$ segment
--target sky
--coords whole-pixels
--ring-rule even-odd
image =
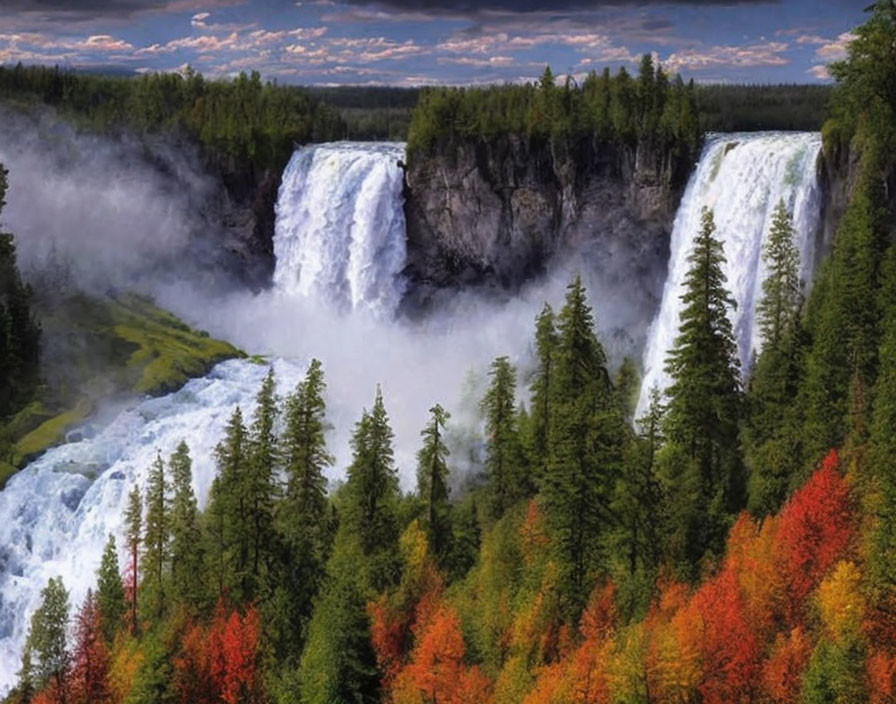
[[[844,57],[851,29],[862,21],[867,0],[489,0],[0,0],[0,64],[32,63],[132,72],[181,70],[187,65],[212,78],[257,70],[266,78],[293,84],[383,84],[403,86],[442,84],[482,84],[533,80],[549,63],[556,74],[579,77],[605,66],[633,68],[642,54],[652,52],[667,70],[701,82],[814,83],[829,80],[826,64]]]

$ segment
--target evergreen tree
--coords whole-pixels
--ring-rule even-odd
[[[128,606],[120,571],[116,546],[114,536],[110,534],[104,550],[97,574],[97,604],[101,618],[101,628],[107,645],[111,645],[116,634],[123,624]]]
[[[126,537],[129,560],[127,571],[128,584],[127,589],[130,608],[129,619],[129,627],[132,634],[136,632],[138,627],[138,589],[139,581],[138,558],[142,541],[143,528],[142,517],[142,501],[138,486],[134,486],[128,497],[128,504],[125,514]]]
[[[34,685],[36,689],[42,689],[48,685],[53,687],[60,702],[66,702],[67,680],[70,664],[70,656],[66,640],[69,618],[69,596],[60,577],[50,579],[41,592],[41,604],[33,614],[29,631],[26,641],[27,660],[30,667],[28,678]]]
[[[327,482],[324,471],[335,462],[327,449],[325,436],[328,429],[324,396],[326,386],[320,361],[313,359],[304,377],[286,403],[286,425],[282,443],[286,487],[284,498],[277,505],[277,527],[283,546],[283,554],[279,566],[281,580],[268,619],[276,633],[273,637],[286,661],[298,658],[312,612],[312,605],[322,580],[331,540],[328,499],[326,494]]]
[[[517,372],[506,357],[499,357],[492,363],[490,371],[491,383],[481,402],[481,409],[485,416],[486,450],[485,473],[492,517],[500,518],[508,508],[529,493],[529,484],[524,476],[524,466],[517,422],[515,394]]]
[[[219,596],[227,595],[237,602],[245,601],[248,596],[247,586],[251,580],[251,536],[247,522],[247,498],[244,492],[244,478],[249,452],[247,435],[241,410],[236,407],[225,429],[224,439],[217,446],[215,451],[218,469],[218,473],[212,485],[208,513],[210,543],[208,553],[212,573],[216,575]]]
[[[168,496],[168,483],[165,477],[165,465],[160,455],[158,455],[149,473],[145,499],[146,507],[143,552],[141,564],[148,603],[146,607],[153,615],[156,621],[161,621],[167,609],[165,585],[170,556],[170,504]]]
[[[203,562],[201,532],[196,498],[192,486],[192,462],[187,444],[182,440],[168,461],[171,473],[173,493],[170,510],[171,558],[171,572],[173,597],[180,602],[194,607],[199,604],[204,593],[202,568]]]
[[[244,528],[248,533],[245,537],[248,553],[248,562],[245,566],[242,593],[244,599],[251,601],[258,596],[264,577],[264,573],[271,565],[274,534],[273,521],[274,503],[279,493],[276,477],[278,448],[274,429],[278,413],[274,371],[270,368],[256,397],[256,408],[247,443],[248,455],[244,470],[238,481],[245,513]]]
[[[626,428],[609,379],[604,351],[594,331],[595,323],[581,278],[577,276],[567,289],[566,301],[558,319],[558,338],[552,404],[552,422],[550,426],[548,474],[542,492],[549,527],[562,580],[561,587],[567,616],[575,619],[584,605],[592,582],[606,566],[604,550],[606,531],[613,523],[612,508],[613,492],[620,470],[623,446],[630,431]]]
[[[775,209],[772,226],[762,254],[768,270],[763,286],[763,297],[757,309],[758,324],[764,340],[762,352],[755,364],[748,388],[749,418],[744,431],[745,457],[749,473],[749,509],[755,514],[762,515],[776,512],[784,502],[793,477],[799,470],[799,452],[792,407],[801,374],[802,338],[799,316],[802,300],[799,276],[799,253],[796,247],[791,218],[782,199]]]
[[[0,416],[4,416],[18,409],[33,396],[38,381],[41,329],[31,309],[32,292],[30,287],[22,281],[18,268],[15,242],[12,234],[0,232]],[[8,172],[0,163],[0,213],[3,209],[8,185]]]
[[[374,589],[379,590],[391,584],[397,576],[398,565],[397,544],[399,532],[396,516],[396,507],[399,495],[397,472],[395,468],[392,442],[393,436],[379,387],[372,411],[363,413],[352,438],[353,460],[347,471],[346,495],[342,528],[357,536],[369,573],[369,580]]]
[[[417,455],[418,465],[418,492],[424,507],[423,527],[427,536],[430,553],[439,565],[444,564],[451,547],[451,525],[448,481],[449,469],[447,463],[448,449],[444,442],[444,431],[450,415],[438,404],[430,409],[430,422],[421,433],[424,440],[423,446]]]
[[[686,276],[679,335],[665,365],[673,381],[667,392],[669,398],[664,425],[665,436],[678,452],[692,467],[677,467],[674,472],[682,477],[691,472],[697,473],[688,481],[677,482],[683,487],[698,486],[701,501],[694,507],[698,523],[684,526],[687,548],[686,560],[693,565],[708,550],[718,555],[723,545],[728,516],[742,508],[744,501],[743,477],[738,452],[738,426],[741,414],[739,367],[734,338],[726,308],[735,304],[726,290],[723,270],[724,256],[721,243],[713,236],[715,228],[712,211],[704,209],[702,227],[689,258],[690,268]]]
[[[762,286],[763,296],[757,308],[758,325],[766,347],[777,348],[785,337],[791,334],[801,305],[801,283],[799,277],[800,256],[796,244],[792,218],[783,199],[775,207],[771,228],[763,249],[762,257],[768,271]]]
[[[549,433],[551,418],[551,399],[557,341],[557,336],[554,312],[550,306],[546,304],[536,319],[535,348],[537,367],[530,387],[531,401],[531,411],[527,444],[529,462],[538,481],[543,478],[547,466]]]

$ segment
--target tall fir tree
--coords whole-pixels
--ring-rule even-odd
[[[199,517],[196,497],[192,487],[192,462],[186,442],[181,441],[169,459],[173,493],[170,510],[170,525],[171,543],[170,550],[172,595],[179,603],[195,607],[201,604],[205,591],[203,576],[202,532],[199,523]]]
[[[748,417],[743,432],[745,461],[748,471],[748,506],[754,515],[766,515],[776,512],[785,500],[794,475],[799,472],[799,450],[793,403],[799,385],[804,338],[799,317],[802,301],[802,290],[799,274],[800,261],[791,216],[783,200],[775,208],[772,225],[763,249],[763,259],[767,268],[767,275],[763,285],[763,296],[757,309],[757,320],[763,340],[763,348],[753,368],[748,387],[747,405]]]
[[[592,582],[606,569],[605,538],[614,521],[612,507],[614,487],[619,474],[624,444],[630,431],[626,427],[610,382],[605,353],[595,333],[595,322],[581,278],[577,276],[568,287],[565,304],[559,315],[555,381],[552,396],[552,420],[549,436],[549,464],[542,495],[561,579],[561,588],[567,617],[575,620],[585,603]]]
[[[444,565],[450,553],[451,548],[452,526],[450,512],[448,480],[449,470],[447,459],[449,452],[444,440],[445,427],[451,416],[438,404],[430,409],[430,421],[421,433],[423,445],[417,456],[418,465],[417,474],[419,496],[424,508],[422,525],[427,537],[430,553],[439,565]]]
[[[239,603],[247,600],[248,592],[247,586],[250,582],[251,536],[247,523],[247,498],[244,493],[244,479],[249,451],[247,433],[240,408],[236,407],[225,429],[224,437],[215,450],[218,473],[212,484],[207,514],[209,542],[207,553],[211,573],[215,576],[219,597],[227,597]]]
[[[352,439],[353,459],[347,471],[346,494],[341,527],[357,535],[369,574],[369,582],[377,591],[390,585],[397,577],[399,566],[397,548],[399,532],[396,513],[399,491],[397,471],[394,465],[393,434],[385,408],[381,392],[378,387],[373,408],[369,413],[365,411],[357,425]]]
[[[111,645],[117,633],[124,623],[128,606],[124,587],[121,576],[115,540],[114,536],[110,533],[105,547],[97,574],[97,604],[101,618],[102,631],[107,645]]]
[[[286,403],[285,428],[282,438],[282,453],[286,483],[284,497],[276,506],[276,522],[282,553],[278,566],[279,583],[266,619],[274,633],[272,637],[290,668],[295,669],[311,616],[313,603],[321,584],[331,542],[331,531],[325,471],[335,462],[326,445],[327,420],[324,395],[326,387],[321,362],[313,359],[304,377]]]
[[[270,568],[273,557],[271,549],[274,537],[274,503],[278,497],[277,472],[278,451],[275,425],[278,415],[275,376],[270,368],[256,397],[256,407],[252,424],[249,430],[248,446],[249,454],[242,480],[242,491],[246,512],[246,528],[249,532],[249,563],[243,590],[244,599],[253,600],[259,595],[266,570]]]
[[[542,480],[546,471],[549,449],[549,431],[551,420],[551,406],[552,386],[554,381],[557,340],[556,322],[554,312],[546,303],[536,319],[535,343],[536,369],[530,385],[531,410],[526,444],[529,463],[538,482]]]
[[[138,486],[134,486],[128,497],[128,502],[125,514],[126,537],[128,554],[128,565],[126,569],[127,587],[127,597],[129,604],[128,624],[130,632],[134,634],[138,629],[138,611],[139,569],[138,562],[142,540],[143,531],[142,510],[142,500]]]
[[[480,404],[481,409],[485,416],[486,447],[485,474],[492,518],[499,518],[513,505],[529,493],[529,483],[524,473],[525,466],[517,423],[516,393],[516,370],[506,357],[499,357],[492,363],[489,374],[491,378],[489,387]]]
[[[50,579],[41,592],[41,602],[31,619],[30,629],[26,641],[27,658],[30,671],[27,677],[38,690],[50,686],[55,692],[55,700],[63,704],[67,701],[67,680],[71,661],[71,657],[67,645],[67,634],[69,623],[69,596],[61,577]]]
[[[677,487],[697,491],[697,503],[687,515],[687,524],[679,527],[687,554],[678,556],[694,567],[707,551],[718,555],[722,549],[729,518],[744,505],[744,477],[738,450],[738,436],[742,405],[739,366],[734,337],[726,309],[735,303],[725,288],[724,255],[721,243],[714,237],[715,225],[712,211],[704,209],[701,228],[688,259],[690,266],[685,279],[679,334],[667,360],[666,368],[671,378],[664,428],[667,440],[677,454],[674,465],[685,461],[689,466],[671,467],[675,479],[668,477]]]
[[[165,474],[165,464],[159,454],[149,472],[145,497],[146,508],[142,559],[141,564],[145,597],[144,604],[148,614],[158,622],[162,620],[168,608],[166,589],[167,575],[170,562],[170,502],[168,494],[169,486]]]

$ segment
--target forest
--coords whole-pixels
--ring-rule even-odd
[[[480,405],[486,439],[484,471],[453,488],[446,434],[452,419],[438,403],[421,419],[416,490],[405,494],[399,486],[387,400],[378,388],[355,425],[346,480],[329,490],[325,476],[332,464],[324,369],[316,360],[286,398],[278,398],[273,371],[268,374],[251,409],[235,409],[214,454],[218,470],[207,508],[200,512],[191,484],[191,449],[185,444],[153,464],[146,486],[132,486],[121,537],[110,535],[93,590],[82,604],[72,604],[61,578],[49,579],[32,619],[11,704],[170,703],[611,704],[664,703],[892,704],[896,699],[896,257],[891,187],[896,167],[896,6],[881,0],[856,32],[847,59],[830,67],[836,80],[823,133],[826,157],[853,165],[854,179],[835,239],[810,291],[801,280],[791,213],[780,203],[762,256],[768,272],[757,314],[764,347],[749,369],[740,370],[730,318],[723,252],[708,208],[690,258],[679,333],[666,365],[673,383],[642,418],[632,418],[639,371],[630,360],[612,369],[599,336],[588,292],[576,276],[562,301],[549,301],[533,323],[536,373],[522,379],[507,355],[494,360]],[[409,149],[426,152],[445,140],[508,129],[547,140],[581,134],[624,140],[658,140],[672,149],[697,149],[699,90],[666,77],[645,58],[639,76],[595,74],[580,89],[556,85],[548,71],[539,86],[425,91],[412,119]],[[27,292],[13,275],[6,296],[11,341],[39,334],[30,316],[11,312]]]

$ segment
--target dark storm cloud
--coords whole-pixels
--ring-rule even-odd
[[[402,11],[435,12],[460,12],[473,13],[483,11],[517,12],[572,11],[584,11],[618,7],[644,6],[648,5],[717,6],[776,4],[781,0],[347,0],[348,4],[369,6],[373,5]]]

